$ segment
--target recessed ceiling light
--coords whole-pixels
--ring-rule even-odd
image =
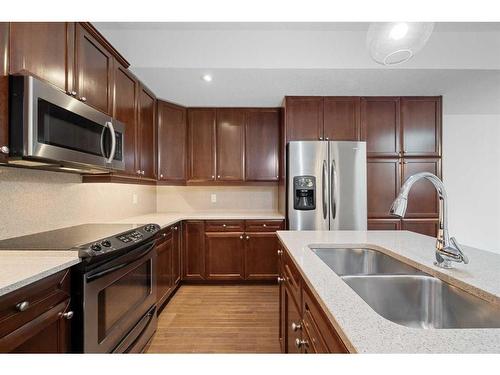
[[[206,74],[202,76],[202,79],[206,82],[211,82],[213,78],[212,77],[210,74]]]
[[[395,40],[399,40],[403,38],[407,35],[409,27],[408,27],[407,23],[398,23],[393,26],[393,27],[390,32],[390,37]]]

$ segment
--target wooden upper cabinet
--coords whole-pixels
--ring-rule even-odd
[[[374,156],[378,157],[385,156],[400,156],[400,101],[399,97],[370,97],[368,98],[361,98],[361,126],[362,134],[361,138],[367,142],[367,156]]]
[[[267,110],[264,109],[260,110],[248,110],[245,129],[245,179],[248,181],[277,181],[279,178],[279,164],[280,114],[278,109],[271,109]]]
[[[9,145],[8,134],[8,90],[9,92],[8,83],[8,68],[6,59],[0,59],[0,162],[6,161],[8,156],[6,147]],[[9,38],[9,24],[6,22],[0,22],[0,56],[5,56],[8,54]],[[4,152],[1,151],[3,148]]]
[[[325,140],[342,141],[356,141],[360,139],[360,117],[359,113],[360,109],[360,97],[324,97],[324,129],[323,136]]]
[[[159,100],[157,106],[158,128],[158,180],[165,181],[182,182],[186,180],[186,157],[187,135],[186,108]]]
[[[138,108],[139,128],[138,126],[139,156],[140,173],[142,177],[153,179],[155,178],[155,156],[156,152],[155,141],[155,132],[156,122],[155,105],[156,99],[153,93],[141,84],[139,89]]]
[[[439,213],[438,208],[438,198],[436,190],[430,181],[423,179],[414,184],[409,192],[407,209],[405,217],[408,218],[437,218]],[[402,182],[412,175],[422,172],[429,172],[441,178],[441,164],[440,159],[426,158],[405,158],[402,163]]]
[[[323,138],[323,97],[285,97],[285,115],[286,137],[286,141],[303,140],[318,140]]]
[[[441,97],[403,97],[401,100],[401,122],[403,138],[402,145],[404,156],[425,156],[438,157],[441,153]]]
[[[367,209],[369,218],[392,218],[389,212],[392,203],[397,196],[400,186],[400,159],[367,159]]]
[[[224,181],[244,181],[244,163],[245,141],[245,111],[240,109],[217,109],[216,114],[216,162],[217,180]]]
[[[74,23],[64,22],[11,22],[10,27],[10,63],[9,70],[10,74],[14,74],[23,72],[28,72],[51,83],[56,86],[65,91],[71,91],[72,89],[74,54]]]
[[[113,57],[111,53],[86,29],[80,23],[76,23],[76,37],[75,41],[76,53],[75,90],[77,93],[77,98],[105,113],[111,114],[112,105],[112,79]]]
[[[139,83],[137,79],[126,69],[116,62],[114,76],[114,85],[113,116],[125,125],[124,153],[125,169],[125,174],[136,175],[137,167],[136,153],[137,147],[136,138],[137,140],[137,99]]]
[[[188,155],[189,161],[188,176],[188,180],[196,182],[215,181],[215,130],[216,110],[212,108],[194,108],[188,110]]]

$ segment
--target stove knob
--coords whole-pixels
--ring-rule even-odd
[[[101,245],[105,247],[110,247],[111,245],[110,241],[106,240],[105,240],[101,242]]]
[[[100,244],[96,243],[92,245],[91,244],[91,249],[94,251],[101,251],[102,249]]]

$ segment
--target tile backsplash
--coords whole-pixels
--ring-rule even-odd
[[[156,211],[156,186],[150,186],[118,184],[81,183],[81,176],[73,174],[3,167],[0,167],[0,207],[1,211],[0,232],[0,239],[34,233],[84,223],[109,221],[149,213]],[[137,204],[133,204],[134,194],[137,199]]]

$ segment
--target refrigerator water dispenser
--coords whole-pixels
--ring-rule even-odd
[[[294,184],[294,209],[299,210],[314,210],[316,207],[315,197],[316,183],[316,178],[313,176],[295,176],[293,180]]]

